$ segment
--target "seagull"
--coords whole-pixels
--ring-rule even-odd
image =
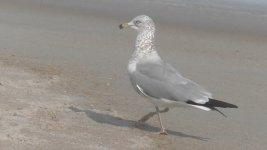
[[[214,110],[226,117],[227,116],[215,107],[226,108],[239,108],[236,105],[214,99],[212,98],[212,94],[200,85],[182,76],[174,67],[167,63],[162,60],[157,51],[155,47],[155,25],[152,19],[148,16],[144,15],[140,15],[132,19],[130,22],[121,24],[119,26],[120,29],[130,27],[136,30],[138,34],[136,39],[135,48],[131,57],[128,64],[128,71],[130,80],[133,87],[137,93],[149,99],[152,104],[154,104],[156,111],[148,114],[141,118],[138,122],[144,122],[153,116],[157,114],[159,122],[161,127],[160,134],[164,135],[168,134],[162,123],[162,118],[161,120],[160,113],[169,111],[169,108],[178,107],[183,107],[185,106],[198,108],[207,111]],[[162,110],[159,108],[166,108]]]

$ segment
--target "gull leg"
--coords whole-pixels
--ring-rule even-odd
[[[146,122],[148,120],[152,117],[158,113],[156,112],[151,112],[147,114],[137,121],[140,123]],[[159,113],[164,113],[169,111],[169,108],[168,107],[162,110],[159,110]]]
[[[159,121],[161,126],[161,130],[160,133],[162,135],[167,135],[168,134],[165,129],[162,123],[160,115],[160,111],[157,105],[156,107],[155,107],[157,112]]]

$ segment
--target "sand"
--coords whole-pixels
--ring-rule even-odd
[[[44,149],[183,149],[211,149],[230,149],[235,150],[252,149],[263,150],[267,148],[266,92],[267,82],[267,58],[267,38],[263,36],[251,35],[247,33],[210,30],[176,25],[158,24],[157,41],[158,50],[162,57],[178,69],[184,75],[201,84],[211,91],[215,98],[237,104],[240,108],[221,110],[229,117],[225,118],[216,112],[207,112],[195,109],[174,109],[163,115],[163,121],[169,132],[169,136],[161,136],[156,133],[160,130],[157,118],[153,118],[143,125],[136,125],[136,121],[145,114],[154,110],[153,106],[145,99],[135,93],[128,80],[126,65],[131,54],[136,33],[130,30],[120,31],[117,25],[128,20],[109,17],[96,13],[86,12],[58,7],[44,7],[27,4],[1,2],[0,9],[0,129],[0,150],[21,149],[29,150]]]

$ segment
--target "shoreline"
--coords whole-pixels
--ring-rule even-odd
[[[2,1],[3,4],[9,7],[16,7],[21,10],[25,9],[35,12],[40,12],[42,11],[47,13],[62,14],[62,13],[72,15],[82,16],[84,17],[89,15],[101,18],[118,20],[131,18],[137,15],[144,14],[151,16],[154,20],[164,26],[174,25],[176,27],[188,27],[200,30],[206,30],[221,31],[231,33],[242,34],[267,37],[266,29],[267,13],[266,9],[267,5],[253,5],[238,3],[233,6],[233,8],[226,6],[232,6],[231,2],[227,1],[219,3],[210,3],[200,2],[200,3],[193,1],[188,2],[178,1],[179,2],[172,1],[164,3],[156,1],[157,2],[143,1],[125,1],[121,0],[109,1],[104,0],[100,1],[95,0],[86,2],[81,0],[76,2],[68,1],[64,3],[60,0],[43,2],[31,0],[14,0],[10,1]],[[116,9],[119,5],[120,9]]]
[[[133,30],[122,31],[117,28],[119,24],[129,20],[134,13],[130,13],[123,17],[106,18],[98,14],[93,14],[76,10],[49,8],[43,7],[39,10],[30,5],[26,7],[13,4],[11,5],[0,5],[0,65],[0,129],[0,149],[23,149],[27,150],[46,149],[163,149],[176,149],[180,147],[184,149],[216,149],[220,150],[229,149],[235,150],[248,149],[266,149],[267,122],[263,119],[266,113],[266,92],[267,40],[265,36],[256,36],[245,33],[231,33],[209,29],[203,30],[186,26],[168,25],[160,22],[156,15],[155,20],[157,26],[156,45],[161,57],[180,71],[183,75],[202,85],[213,93],[214,98],[237,104],[240,109],[222,109],[229,118],[223,118],[215,112],[207,112],[195,109],[173,109],[162,116],[164,123],[170,134],[166,136],[158,136],[159,126],[157,118],[152,118],[145,124],[137,127],[135,121],[155,108],[145,99],[136,94],[129,83],[127,72],[127,63],[132,51],[136,34]]]

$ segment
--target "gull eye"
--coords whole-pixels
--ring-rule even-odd
[[[136,20],[135,23],[137,25],[141,24],[142,22],[138,20]]]

